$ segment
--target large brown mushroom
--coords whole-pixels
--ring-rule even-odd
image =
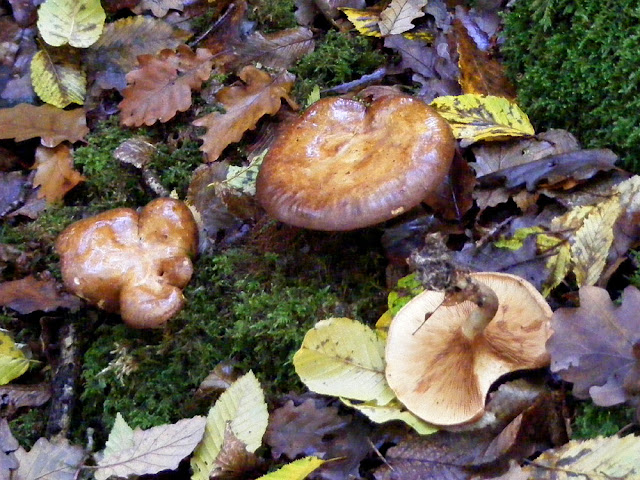
[[[399,400],[412,412],[429,423],[444,426],[460,425],[478,420],[484,412],[485,398],[491,386],[501,375],[518,370],[540,368],[549,365],[549,357],[544,346],[551,333],[550,326],[551,309],[542,296],[532,285],[517,276],[499,273],[475,273],[470,276],[472,284],[477,288],[472,301],[466,300],[453,305],[442,304],[446,294],[436,291],[425,291],[410,301],[394,318],[389,329],[385,355],[387,381]]]
[[[419,204],[442,183],[448,173],[455,149],[455,141],[448,123],[432,108],[418,99],[402,95],[380,97],[367,106],[357,101],[339,97],[322,99],[314,104],[279,136],[263,161],[257,180],[257,199],[270,215],[288,224],[317,230],[340,231],[366,227],[392,218]]]
[[[169,198],[159,198],[149,203],[139,214],[134,210],[126,208],[114,209],[74,223],[62,232],[56,242],[56,248],[61,257],[62,274],[65,285],[70,291],[105,310],[121,314],[124,321],[133,328],[158,328],[182,308],[184,301],[181,289],[189,282],[193,269],[190,257],[196,253],[198,238],[197,225],[188,207],[182,202]]]

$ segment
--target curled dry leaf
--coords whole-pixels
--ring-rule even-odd
[[[151,125],[157,121],[166,122],[175,116],[178,111],[185,111],[192,105],[191,91],[200,89],[203,82],[209,78],[213,64],[212,55],[207,49],[198,49],[195,53],[185,45],[181,45],[174,51],[167,49],[161,51],[157,56],[151,55],[143,55],[137,58],[140,64],[139,68],[127,74],[126,78],[129,85],[123,92],[123,101],[119,104],[122,114],[121,123],[128,126]]]
[[[574,383],[573,392],[577,398],[592,398],[595,403],[602,406],[610,406],[629,401],[637,404],[640,400],[640,345],[637,341],[640,337],[640,325],[637,320],[637,313],[640,309],[640,291],[631,285],[623,291],[621,306],[615,306],[606,290],[598,287],[587,286],[579,289],[580,308],[562,308],[554,312],[552,319],[553,334],[547,343],[547,348],[551,356],[551,370],[559,375],[563,380]]]
[[[33,181],[34,187],[40,187],[38,194],[38,198],[44,198],[49,204],[57,202],[63,199],[65,195],[79,183],[85,180],[84,176],[74,169],[73,158],[70,148],[67,145],[63,144],[51,149],[40,145],[36,150],[36,162],[34,167],[36,171]]]
[[[85,111],[81,108],[70,110],[63,110],[50,105],[35,106],[28,104],[20,104],[12,108],[0,109],[0,139],[13,139],[19,142],[35,137],[41,137],[41,144],[47,147],[54,147],[66,140],[72,143],[82,140],[89,131],[86,125]]]
[[[247,130],[252,130],[263,115],[272,115],[278,112],[281,106],[281,99],[286,100],[293,109],[298,107],[289,95],[295,78],[292,74],[285,72],[273,77],[267,73],[252,66],[246,66],[238,73],[238,77],[242,80],[243,84],[230,86],[223,89],[217,95],[218,101],[225,107],[226,113],[222,114],[215,112],[195,120],[192,124],[199,127],[206,127],[207,131],[203,137],[204,142],[201,150],[206,153],[208,162],[214,162],[229,144],[239,141]]]

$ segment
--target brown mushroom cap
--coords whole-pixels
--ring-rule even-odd
[[[372,225],[392,218],[417,205],[442,182],[448,172],[454,153],[455,141],[448,123],[432,108],[420,100],[406,96],[389,96],[376,99],[368,108],[359,102],[339,97],[322,99],[314,104],[279,136],[263,161],[257,180],[257,198],[270,215],[288,224],[312,229],[334,231],[350,230]]]
[[[429,423],[445,426],[467,423],[479,419],[484,411],[485,399],[490,387],[500,376],[516,370],[540,368],[550,364],[544,344],[551,334],[550,325],[551,310],[542,296],[531,284],[516,276],[498,273],[474,273],[471,277],[492,289],[498,298],[498,311],[483,331],[471,340],[462,333],[462,327],[470,313],[479,307],[470,301],[451,306],[440,305],[444,298],[444,292],[425,291],[410,301],[394,318],[389,329],[386,348],[386,379],[397,397],[411,412]],[[426,322],[424,315],[434,311]]]
[[[114,209],[74,223],[62,232],[56,242],[56,249],[60,255],[63,280],[67,288],[77,295],[105,310],[121,314],[124,321],[131,326],[138,328],[150,328],[160,326],[181,309],[184,302],[181,290],[189,281],[193,270],[190,257],[196,253],[198,234],[197,226],[188,207],[181,202],[170,198],[159,198],[149,203],[140,213],[128,208]]]

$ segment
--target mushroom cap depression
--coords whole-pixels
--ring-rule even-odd
[[[517,276],[499,273],[474,273],[470,277],[493,289],[498,299],[497,313],[483,331],[471,340],[462,333],[462,326],[469,315],[478,306],[469,301],[450,306],[440,305],[444,298],[444,292],[425,291],[414,298],[398,312],[390,325],[385,352],[387,381],[399,400],[414,414],[432,424],[447,426],[469,423],[479,419],[484,412],[486,396],[492,384],[502,375],[517,370],[540,368],[549,365],[549,357],[544,345],[551,333],[550,324],[551,310],[541,294],[529,283]],[[433,312],[426,322],[425,314],[429,312]]]
[[[149,203],[139,214],[133,209],[121,208],[108,211],[72,224],[60,234],[56,242],[56,248],[61,257],[62,276],[66,287],[77,295],[107,311],[119,313],[128,325],[138,328],[158,328],[182,308],[184,301],[181,289],[190,281],[193,269],[190,257],[196,253],[198,238],[197,225],[188,207],[180,201],[168,198],[159,198]]]
[[[368,108],[360,102],[339,97],[321,99],[310,107],[279,136],[263,161],[257,180],[257,199],[270,215],[288,224],[317,230],[342,231],[370,226],[394,217],[417,205],[445,179],[454,155],[455,141],[448,123],[431,107],[420,100],[406,96],[387,96],[374,100]]]

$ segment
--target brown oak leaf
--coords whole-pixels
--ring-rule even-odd
[[[199,49],[194,53],[187,45],[180,45],[176,50],[164,49],[156,55],[142,55],[138,57],[140,67],[127,74],[126,78],[129,85],[123,92],[123,100],[120,104],[121,114],[121,124],[129,126],[151,125],[157,121],[166,122],[175,116],[178,111],[185,111],[190,107],[192,102],[191,91],[200,89],[203,82],[209,78],[213,66],[212,54],[206,49]]]
[[[623,291],[621,306],[615,306],[605,289],[591,286],[586,286],[579,289],[580,308],[562,308],[554,312],[552,319],[553,334],[547,342],[547,348],[551,356],[551,370],[556,373],[564,380],[573,383],[573,394],[579,398],[591,397],[596,404],[603,406],[612,406],[629,400],[637,402],[640,400],[640,325],[637,320],[637,313],[640,308],[640,291],[631,285]]]
[[[85,180],[84,176],[74,169],[73,159],[70,147],[63,144],[54,148],[38,147],[35,154],[36,160],[34,167],[36,171],[33,183],[34,187],[40,187],[38,194],[38,198],[43,198],[49,203],[54,203],[61,200],[67,193],[79,183]]]
[[[293,109],[298,108],[294,101],[289,95],[295,77],[286,71],[274,77],[267,73],[252,66],[246,66],[237,74],[244,84],[230,86],[223,89],[218,93],[217,99],[227,109],[225,114],[215,112],[195,120],[192,125],[208,128],[206,134],[202,137],[204,141],[201,150],[206,153],[208,162],[214,162],[229,144],[239,141],[246,131],[254,128],[261,117],[267,114],[272,115],[278,112],[281,106],[281,99],[286,100]]]
[[[0,109],[0,139],[12,139],[19,141],[41,136],[41,144],[47,147],[54,147],[66,140],[72,143],[82,140],[89,131],[86,124],[85,110],[81,108],[70,110],[65,110],[49,105],[35,106],[28,104],[20,104],[12,108]]]

